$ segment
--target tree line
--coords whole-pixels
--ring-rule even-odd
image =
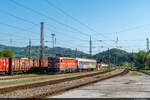
[[[123,50],[117,49],[112,49],[110,50],[111,58],[115,58],[110,60],[112,61],[111,62],[112,64],[115,63],[116,65],[129,66],[131,60],[130,59],[132,56],[134,59],[134,66],[138,68],[139,69],[150,69],[150,52],[140,51],[137,53],[129,53]],[[0,51],[0,57],[7,57],[12,58],[16,57],[16,52],[15,54],[12,50],[8,49],[6,50],[4,50]],[[105,55],[106,57],[108,53],[107,51],[103,51],[103,52],[97,54],[92,57],[93,58],[98,60],[99,61],[101,60],[102,62],[107,63],[107,60],[103,59],[105,58]],[[64,50],[66,49],[61,49],[61,51],[62,53],[62,50],[64,55],[66,51]],[[68,49],[66,50],[71,52],[69,53],[72,53],[71,48],[69,51]],[[56,49],[56,51],[58,50],[60,51],[59,49]],[[83,53],[81,52],[77,53],[80,55],[79,53]],[[87,55],[86,57],[88,57]]]
[[[140,69],[150,69],[150,52],[141,51],[137,53],[136,62],[137,60],[138,66],[137,68]]]

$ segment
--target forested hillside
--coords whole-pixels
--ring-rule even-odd
[[[4,50],[8,50],[8,49],[13,51],[15,55],[15,57],[28,57],[28,47],[13,47],[2,45],[0,45],[0,51]],[[72,50],[69,48],[56,47],[55,49],[55,53],[63,55],[68,55],[72,57],[75,57],[75,50]],[[40,56],[40,46],[32,46],[31,54],[32,58],[39,58]],[[46,46],[45,47],[44,51],[45,55],[45,59],[46,58],[50,56],[52,56],[52,48],[50,48]],[[77,57],[89,57],[89,54],[83,53],[85,52],[77,51]]]
[[[110,59],[111,63],[116,64],[121,64],[125,63],[130,62],[130,57],[133,56],[134,58],[134,62],[137,54],[135,53],[132,54],[132,53],[127,52],[123,50],[117,49],[110,49],[110,57],[111,61]],[[93,56],[93,57],[99,59],[97,60],[101,60],[106,63],[108,60],[108,50],[106,51],[104,51]]]

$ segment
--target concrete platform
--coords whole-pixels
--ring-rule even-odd
[[[141,75],[143,76],[133,76],[129,75],[114,77],[116,78],[109,79],[93,84],[86,86],[85,86],[68,91],[58,95],[51,97],[54,98],[150,98],[150,76],[143,74]]]

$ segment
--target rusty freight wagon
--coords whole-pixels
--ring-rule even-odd
[[[32,59],[24,58],[14,58],[10,59],[9,63],[10,61],[10,70],[9,68],[10,72],[10,73],[14,73],[23,72],[28,72],[31,68],[32,66],[33,68],[33,60]]]
[[[1,56],[0,61],[0,74],[3,74],[8,73],[9,67],[9,58],[2,58]]]

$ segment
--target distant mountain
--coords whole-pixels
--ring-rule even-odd
[[[15,55],[15,57],[20,57],[18,58],[23,57],[28,57],[28,47],[16,47],[10,46],[0,45],[0,51],[9,49],[13,51]],[[65,55],[69,55],[71,57],[75,57],[75,50],[72,50],[69,48],[55,47],[55,53],[58,54]],[[40,56],[40,46],[32,46],[31,54],[32,58],[39,58]],[[50,56],[52,56],[52,48],[50,48],[46,46],[45,47],[44,49],[45,59],[49,57]],[[77,51],[77,57],[89,57],[89,54],[83,53],[85,52]]]

